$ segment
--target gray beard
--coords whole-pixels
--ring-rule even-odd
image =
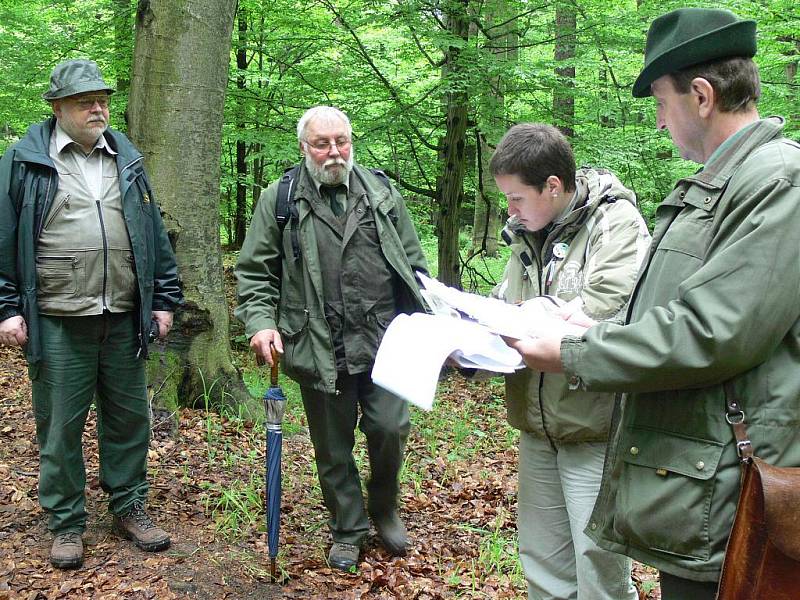
[[[340,168],[336,169],[328,169],[323,166],[319,166],[310,156],[305,156],[305,164],[308,171],[314,180],[324,185],[331,185],[329,186],[344,184],[349,178],[350,172],[352,171],[354,162],[354,153],[351,148],[350,158],[346,161],[340,158],[335,160],[341,160]]]

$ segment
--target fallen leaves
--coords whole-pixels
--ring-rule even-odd
[[[327,517],[317,482],[311,445],[301,415],[294,429],[301,432],[283,437],[284,484],[279,565],[283,586],[270,583],[263,509],[264,438],[250,425],[197,410],[181,410],[176,430],[156,430],[148,453],[151,514],[171,534],[174,545],[165,553],[145,554],[111,534],[106,498],[97,476],[96,421],[92,410],[84,437],[87,468],[87,507],[90,523],[84,536],[86,557],[83,569],[65,572],[52,568],[47,560],[51,538],[37,501],[38,461],[29,386],[24,360],[16,349],[0,348],[0,541],[0,600],[113,599],[169,600],[182,598],[239,599],[295,598],[300,599],[439,600],[447,598],[525,598],[525,588],[515,552],[516,448],[507,438],[504,409],[490,383],[468,383],[456,378],[443,382],[444,392],[432,413],[415,413],[402,480],[402,513],[413,545],[405,558],[390,558],[374,537],[367,542],[356,574],[343,573],[327,567]],[[254,518],[237,521],[238,532],[222,534],[216,502],[238,490],[237,502],[248,502]],[[656,573],[638,567],[637,577],[648,598],[657,599]],[[359,462],[367,463],[359,433]]]

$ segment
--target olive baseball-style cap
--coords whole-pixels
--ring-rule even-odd
[[[647,36],[644,67],[634,84],[632,95],[638,98],[650,96],[652,83],[661,76],[712,60],[736,57],[753,57],[756,52],[756,22],[751,20],[740,20],[732,13],[723,9],[682,8],[663,15],[654,20],[649,29]]]
[[[116,91],[106,84],[97,65],[94,61],[85,59],[74,59],[62,62],[55,66],[50,77],[50,87],[47,92],[42,95],[44,99],[50,101],[78,94],[96,91],[105,91],[110,94]]]

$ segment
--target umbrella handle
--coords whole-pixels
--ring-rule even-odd
[[[271,379],[271,386],[278,386],[278,370],[279,356],[275,346],[271,344],[270,348],[272,359],[271,371],[270,375]]]

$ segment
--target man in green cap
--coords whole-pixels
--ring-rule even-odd
[[[599,323],[580,337],[545,337],[512,342],[532,369],[565,373],[576,389],[624,392],[616,406],[601,492],[586,531],[598,544],[660,569],[663,600],[714,599],[740,488],[738,445],[727,419],[727,401],[739,401],[756,454],[779,466],[800,466],[800,258],[795,241],[800,225],[800,145],[782,136],[783,118],[760,118],[755,105],[761,92],[758,71],[752,59],[756,50],[755,23],[718,9],[679,9],[656,19],[648,32],[644,69],[634,84],[634,96],[655,96],[658,129],[667,129],[682,156],[705,166],[680,182],[658,208],[653,242],[630,301],[625,324]]]
[[[40,457],[39,502],[49,516],[48,528],[55,534],[49,559],[56,568],[78,568],[83,562],[82,534],[86,521],[84,490],[86,482],[81,438],[91,402],[96,398],[101,487],[109,493],[115,531],[148,552],[167,549],[171,538],[153,523],[144,508],[147,493],[146,468],[150,424],[144,365],[150,336],[164,338],[171,327],[174,309],[182,302],[174,255],[143,166],[143,157],[123,134],[108,128],[110,89],[93,61],[78,58],[55,66],[44,99],[51,103],[54,117],[35,125],[0,158],[0,344],[24,346],[31,380]]]

